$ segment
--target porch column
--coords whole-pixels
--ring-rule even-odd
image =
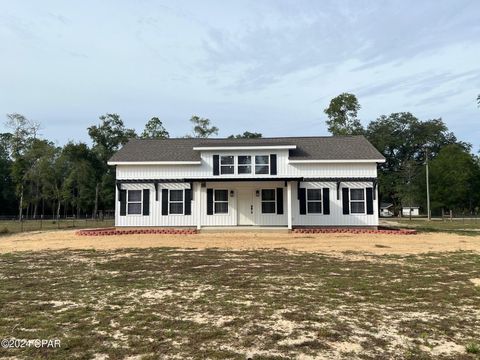
[[[287,181],[287,219],[288,229],[292,230],[292,183],[291,181]]]
[[[195,199],[194,203],[195,205],[196,223],[196,227],[197,229],[201,229],[201,206],[202,208],[201,201],[201,183],[196,181],[195,186],[195,195],[194,193]]]

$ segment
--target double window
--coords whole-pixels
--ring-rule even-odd
[[[307,189],[307,209],[308,213],[318,214],[322,213],[322,189]]]
[[[214,192],[214,213],[217,214],[228,214],[228,190],[222,190],[224,189],[219,190],[215,189]]]
[[[352,214],[357,213],[357,214],[361,214],[365,213],[365,189],[361,188],[363,189],[350,189],[350,211]]]
[[[262,212],[264,214],[272,214],[276,213],[276,193],[275,189],[263,189],[261,190]]]
[[[169,190],[169,214],[184,214],[184,190]]]
[[[128,190],[127,193],[127,213],[130,215],[138,215],[142,214],[142,191],[140,190]]]
[[[235,167],[234,162],[234,156],[221,156],[220,159],[220,173],[223,174],[234,174]]]

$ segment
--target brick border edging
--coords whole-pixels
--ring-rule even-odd
[[[382,234],[405,235],[413,235],[417,234],[417,231],[412,229],[366,229],[356,228],[358,229],[352,228],[296,228],[292,230],[292,233],[314,234],[319,233],[340,233],[363,234]]]
[[[81,236],[104,236],[119,235],[142,234],[162,234],[185,235],[189,235],[198,233],[196,229],[177,229],[171,228],[159,229],[130,229],[118,230],[114,228],[108,228],[106,229],[85,229],[77,231],[75,234]]]

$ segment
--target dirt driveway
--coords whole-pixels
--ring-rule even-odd
[[[364,252],[376,254],[416,254],[428,252],[439,252],[465,250],[480,252],[480,236],[466,236],[444,233],[423,233],[415,235],[352,234],[294,234],[270,232],[260,232],[256,233],[246,232],[203,233],[192,235],[133,235],[103,236],[93,237],[76,235],[74,231],[54,231],[23,233],[0,237],[0,253],[19,251],[39,251],[49,249],[55,250],[68,248],[73,249],[96,249],[101,250],[127,248],[169,247],[203,249],[208,248],[235,249],[282,249],[312,252],[328,252],[337,253],[349,251]]]

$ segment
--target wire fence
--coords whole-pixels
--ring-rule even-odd
[[[7,234],[24,232],[63,229],[86,228],[101,228],[114,226],[114,217],[109,217],[86,218],[69,217],[57,218],[53,216],[40,216],[34,219],[30,217],[30,219],[4,216],[0,218],[0,234]]]

